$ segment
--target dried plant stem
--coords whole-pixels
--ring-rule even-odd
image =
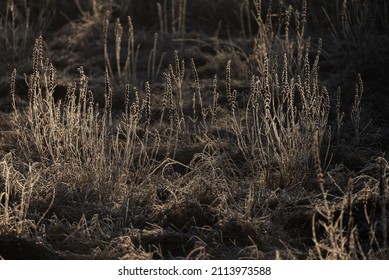
[[[117,70],[120,82],[122,80],[121,71],[120,60],[121,42],[121,41],[123,30],[119,19],[117,19],[115,25],[115,51]]]
[[[219,94],[217,86],[218,81],[218,77],[215,73],[213,80],[213,89],[212,96],[213,94],[212,111],[211,109],[212,114],[211,123],[211,128],[212,126],[213,128],[217,121],[219,108],[218,106],[218,102]]]
[[[157,11],[159,20],[160,28],[160,33],[163,34],[165,33],[164,24],[164,18],[162,5],[159,3],[155,4],[157,5]]]
[[[197,94],[201,112],[203,125],[206,129],[207,126],[206,121],[206,116],[207,114],[206,109],[203,105],[202,97],[201,95],[200,82],[197,70],[195,63],[193,59],[191,59],[191,66],[194,79],[196,87],[196,91],[194,94],[194,101],[193,101],[195,104],[195,95]],[[194,111],[195,113],[195,109],[194,107]],[[195,120],[195,115],[194,118]]]
[[[108,40],[109,22],[109,13],[107,10],[103,23],[103,33],[104,39],[103,37],[104,43],[104,56],[106,67],[111,78],[112,76],[113,78],[113,73],[109,57],[108,52]]]
[[[177,113],[176,120],[177,126],[182,122],[185,127],[184,110],[183,89],[183,85],[185,73],[185,62],[183,59],[180,64],[180,61],[178,56],[178,52],[176,49],[174,52],[175,62],[175,66],[173,71],[173,65],[169,65],[169,71],[177,87],[179,100],[178,102],[180,111],[178,115]]]
[[[16,107],[16,79],[17,71],[18,70],[14,69],[11,76],[10,90],[11,100],[12,98],[12,103],[13,115],[14,113],[16,120],[18,117],[18,111]]]
[[[338,146],[340,142],[340,135],[341,127],[343,124],[344,112],[341,112],[340,108],[341,104],[341,89],[339,86],[336,92],[336,116],[337,130]]]
[[[136,56],[134,44],[134,28],[132,24],[132,20],[130,16],[127,17],[128,25],[128,32],[127,55],[126,62],[124,68],[127,73],[128,80],[133,83],[136,82]]]
[[[154,82],[156,77],[156,55],[157,49],[158,33],[155,33],[154,35],[153,48],[150,53],[148,63],[148,75],[150,79]]]
[[[106,70],[105,75],[105,106],[104,113],[107,118],[108,116],[109,125],[112,125],[112,90],[109,77],[108,70]]]
[[[358,148],[360,144],[361,128],[360,130],[361,112],[362,108],[361,105],[361,101],[363,93],[363,82],[360,74],[358,74],[358,81],[356,85],[355,86],[355,91],[354,100],[351,112],[351,118],[354,129],[355,137],[355,144],[357,148]]]
[[[323,194],[325,203],[327,203],[326,194],[326,192],[324,186],[324,176],[321,164],[320,155],[320,140],[319,131],[315,129],[313,137],[313,157],[315,162],[316,178],[322,193]],[[327,209],[328,205],[326,205]]]
[[[187,6],[186,0],[179,0],[178,23],[178,25],[179,35],[182,36],[185,34],[185,29],[186,29],[185,25],[186,19],[186,4]]]

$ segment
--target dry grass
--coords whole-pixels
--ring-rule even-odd
[[[388,58],[382,45],[388,40],[386,3],[366,5],[360,1],[329,1],[321,8],[313,1],[276,1],[270,5],[261,1],[223,1],[228,3],[197,1],[150,1],[142,6],[123,5],[125,1],[75,1],[71,4],[60,3],[53,15],[51,2],[42,0],[37,6],[25,6],[23,1],[10,0],[0,12],[0,61],[8,78],[1,81],[0,190],[0,257],[7,259],[364,259],[388,259],[387,236],[387,193],[389,166],[384,153],[388,151],[385,115],[371,100],[378,99],[385,104],[383,73],[370,75],[377,65],[376,53]],[[137,15],[146,13],[155,20],[142,20]],[[221,5],[228,8],[222,16],[217,12]],[[375,111],[378,118],[370,120]]]

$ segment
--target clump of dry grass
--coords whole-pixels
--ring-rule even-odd
[[[328,259],[364,259],[387,258],[387,228],[386,193],[382,191],[382,185],[387,185],[387,179],[383,179],[382,175],[385,174],[387,167],[386,161],[382,157],[378,157],[370,164],[368,164],[361,174],[353,177],[345,178],[347,181],[344,185],[340,184],[329,174],[323,174],[321,171],[320,181],[322,192],[322,198],[317,203],[315,207],[314,221],[312,230],[315,246],[315,250],[311,252],[311,258]],[[334,186],[344,194],[340,197],[330,195],[329,189],[324,186],[327,181]],[[371,170],[373,172],[363,173],[367,170]],[[322,236],[319,240],[318,233]],[[321,228],[316,225],[319,224]]]
[[[40,191],[52,193],[54,202],[58,185],[68,185],[70,197],[75,195],[82,201],[105,203],[124,203],[128,192],[127,179],[132,170],[139,172],[143,167],[152,168],[145,140],[138,136],[138,128],[141,117],[141,106],[138,100],[131,104],[127,104],[125,113],[122,120],[114,127],[112,122],[112,91],[108,76],[106,74],[105,105],[104,109],[99,109],[94,102],[92,93],[88,88],[88,80],[82,67],[79,68],[79,79],[78,83],[69,84],[65,100],[55,101],[53,95],[55,88],[55,70],[53,66],[43,59],[42,37],[36,40],[33,58],[33,72],[28,79],[29,104],[25,112],[19,112],[14,102],[14,112],[13,119],[18,139],[18,151],[23,155],[25,162],[39,161],[45,171],[38,178],[44,177],[46,182],[57,182],[48,188],[44,184],[34,189],[38,196]],[[149,92],[144,103],[146,124],[150,122],[150,96],[149,87],[145,86]],[[127,91],[127,103],[129,98]]]

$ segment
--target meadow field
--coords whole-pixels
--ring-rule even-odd
[[[389,3],[381,0],[269,0],[155,0],[141,1],[107,0],[38,1],[6,0],[0,2],[0,259],[364,259],[389,259],[388,237],[389,127]]]

